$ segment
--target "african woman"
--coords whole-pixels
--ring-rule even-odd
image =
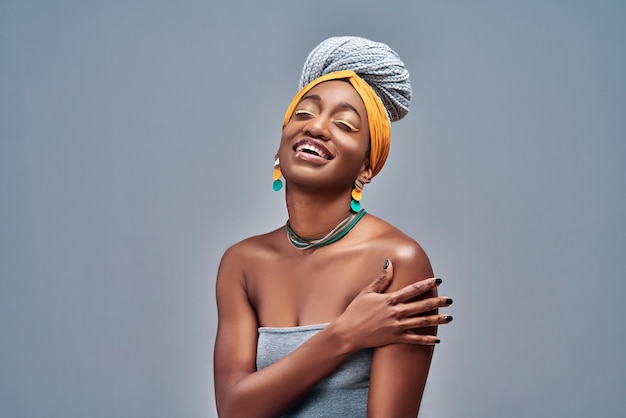
[[[397,54],[386,45],[357,37],[336,37],[325,40],[310,53],[304,67],[299,90],[286,112],[275,163],[274,190],[280,190],[284,179],[288,219],[286,225],[263,235],[251,237],[230,247],[223,256],[217,276],[218,328],[214,356],[216,399],[220,417],[329,416],[354,417],[413,417],[417,416],[437,337],[437,325],[451,322],[452,316],[439,314],[437,309],[451,304],[450,298],[436,296],[441,279],[435,279],[428,257],[417,242],[387,222],[368,213],[361,207],[362,190],[379,172],[387,158],[390,142],[390,124],[407,114],[411,93],[407,70]]]

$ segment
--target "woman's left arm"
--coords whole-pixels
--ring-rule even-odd
[[[368,417],[417,417],[432,358],[434,346],[402,344],[392,344],[374,349],[371,373],[368,403]],[[426,254],[417,243],[411,242],[394,247],[394,254],[389,257],[394,265],[394,280],[386,293],[396,290],[414,282],[433,277],[432,269]],[[421,328],[415,331],[421,334],[430,335],[437,335],[437,326],[428,328]],[[437,296],[435,289],[429,293],[422,295],[420,299],[428,298]],[[436,314],[438,310],[434,310],[423,315]],[[400,311],[398,320],[403,316]]]

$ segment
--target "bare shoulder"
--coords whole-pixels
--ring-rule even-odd
[[[263,234],[250,237],[236,243],[227,248],[222,257],[220,264],[220,270],[226,269],[230,270],[235,268],[239,270],[243,273],[251,266],[258,265],[258,263],[272,259],[278,256],[280,249],[279,241],[278,237],[282,228]]]
[[[279,251],[278,236],[283,229],[282,227],[264,234],[252,236],[242,240],[228,247],[225,252],[223,258],[230,258],[234,257],[242,261],[250,257],[263,257]]]
[[[371,215],[366,218],[368,222],[368,229],[372,235],[370,238],[371,242],[378,250],[383,251],[392,262],[394,266],[394,287],[425,279],[433,276],[433,273],[430,261],[424,249],[416,240],[389,223],[375,216]]]
[[[368,223],[367,228],[371,235],[367,238],[376,245],[384,247],[391,251],[391,255],[397,260],[407,262],[413,261],[415,262],[424,261],[428,259],[426,252],[416,240],[389,223],[373,215],[369,215],[366,219]]]

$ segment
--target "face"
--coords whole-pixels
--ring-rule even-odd
[[[307,187],[344,189],[351,188],[355,179],[367,171],[369,164],[369,129],[366,109],[361,98],[349,82],[338,80],[331,80],[319,84],[306,93],[296,107],[294,112],[284,129],[278,154],[283,175],[289,184],[299,184]]]

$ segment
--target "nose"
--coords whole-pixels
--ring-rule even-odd
[[[326,123],[330,123],[325,117],[320,115],[316,117],[309,120],[307,124],[304,125],[303,130],[304,135],[309,136],[316,139],[325,140],[330,140],[330,133]]]

